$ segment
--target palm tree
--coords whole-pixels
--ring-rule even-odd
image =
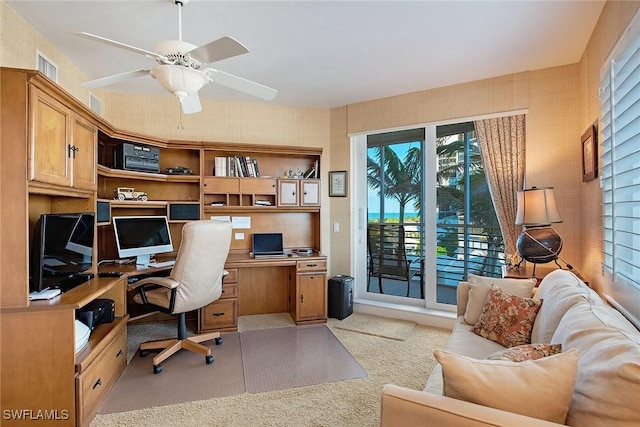
[[[399,223],[404,222],[405,206],[413,201],[416,207],[420,206],[420,197],[422,185],[422,158],[420,146],[409,148],[404,160],[400,159],[395,151],[388,145],[375,146],[375,153],[373,157],[369,156],[367,160],[367,180],[369,188],[377,192],[378,197],[397,199],[399,206]]]

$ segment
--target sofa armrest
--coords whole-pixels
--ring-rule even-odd
[[[419,426],[465,427],[488,426],[521,427],[538,426],[542,427],[561,426],[559,424],[484,406],[431,393],[413,390],[388,383],[383,389],[382,393],[380,427]]]

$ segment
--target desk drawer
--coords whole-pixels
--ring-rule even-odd
[[[222,289],[222,293],[220,297],[220,299],[238,298],[238,285],[235,283],[231,284],[228,284],[224,283]]]
[[[327,260],[308,260],[304,261],[297,261],[297,272],[308,271],[326,271],[327,267]]]
[[[221,299],[214,302],[203,308],[198,311],[199,321],[199,332],[221,330],[237,330],[238,305],[237,298],[231,298],[229,299]]]
[[[227,270],[229,274],[224,277],[223,280],[223,284],[237,284],[238,282],[238,270],[237,268],[233,268],[231,269],[225,269]]]
[[[111,389],[120,375],[126,367],[127,361],[127,345],[126,322],[120,332],[105,349],[87,368],[87,369],[76,377],[77,405],[77,418],[79,421],[79,425],[88,425],[95,414],[105,396]]]

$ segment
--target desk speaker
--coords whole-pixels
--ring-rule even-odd
[[[169,205],[169,220],[200,220],[200,205],[191,203],[173,203]]]
[[[108,223],[110,220],[110,203],[108,202],[102,201],[98,201],[97,204],[97,210],[96,221],[99,223]]]

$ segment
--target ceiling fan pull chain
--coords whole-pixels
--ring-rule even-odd
[[[182,123],[182,118],[183,114],[181,106],[179,104],[179,122],[177,126],[178,131],[179,130],[183,130],[184,128],[183,121]]]

